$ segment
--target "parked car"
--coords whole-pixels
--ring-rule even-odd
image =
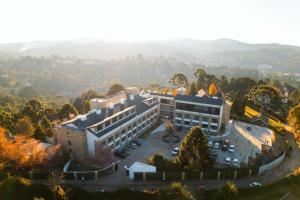
[[[220,145],[220,143],[219,142],[215,142],[213,146],[215,149],[219,149]]]
[[[212,158],[215,159],[216,159],[218,155],[218,151],[217,150],[213,150],[212,153]]]
[[[178,154],[179,148],[177,147],[175,147],[172,152],[172,156],[176,156]]]
[[[136,144],[137,146],[141,146],[143,144],[141,142],[136,139],[135,138],[132,142]]]
[[[223,162],[227,165],[230,165],[231,163],[231,158],[230,157],[226,157],[225,162]]]
[[[229,140],[227,139],[224,141],[223,141],[221,150],[224,151],[226,151],[228,149],[229,145]]]
[[[117,157],[121,158],[125,158],[129,156],[129,152],[124,148],[123,149],[117,150],[114,152],[114,155]]]
[[[233,165],[234,167],[238,167],[239,160],[236,158],[234,158],[233,161]]]
[[[247,128],[248,131],[251,131],[252,129],[251,125],[250,127],[249,125]]]
[[[213,141],[208,141],[208,146],[211,147],[213,146]]]
[[[230,145],[229,150],[229,152],[234,153],[235,151],[235,146],[234,145]]]
[[[254,188],[257,187],[262,187],[262,184],[258,182],[252,182],[254,183],[250,183],[250,187]]]

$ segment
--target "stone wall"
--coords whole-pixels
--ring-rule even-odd
[[[66,150],[71,153],[75,158],[82,159],[86,157],[88,155],[87,154],[86,133],[84,132],[74,130],[66,128],[59,127],[55,127],[53,130],[55,136],[57,141],[57,143],[61,144],[65,149]]]

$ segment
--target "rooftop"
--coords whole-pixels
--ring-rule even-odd
[[[91,111],[88,113],[84,115],[80,115],[77,117],[69,121],[62,124],[62,126],[65,126],[72,129],[83,130],[93,125],[103,121],[104,120],[112,115],[124,110],[127,108],[134,106],[136,107],[136,113],[134,113],[117,122],[102,130],[96,133],[89,129],[89,131],[93,132],[95,135],[99,137],[118,127],[132,119],[136,116],[146,111],[154,106],[158,104],[158,102],[148,105],[144,102],[143,101],[148,99],[135,94],[134,98],[130,98],[128,97],[125,104],[118,103],[113,106],[113,109],[109,108],[102,108],[100,113],[99,110]]]
[[[215,97],[211,97],[205,96],[202,97],[189,95],[177,95],[176,97],[175,95],[175,100],[182,101],[192,102],[196,103],[207,104],[213,105],[222,106],[224,102],[223,99]]]

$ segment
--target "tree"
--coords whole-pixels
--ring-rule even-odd
[[[67,195],[66,193],[61,186],[61,183],[63,178],[63,174],[59,171],[53,171],[51,174],[50,179],[49,177],[50,187],[52,192],[53,198],[55,200],[68,200]]]
[[[288,121],[291,126],[295,129],[295,137],[298,142],[300,139],[300,102],[298,105],[290,109],[288,115]]]
[[[211,74],[207,74],[206,71],[200,68],[198,69],[197,69],[195,73],[194,72],[194,76],[197,78],[197,85],[196,83],[197,89],[198,90],[202,89],[206,90],[207,89],[209,84],[213,81],[217,79],[216,78],[215,76]]]
[[[216,95],[218,91],[217,86],[213,83],[211,83],[208,90],[208,94],[211,96],[215,96]]]
[[[46,134],[43,128],[42,128],[39,124],[34,132],[33,137],[36,139],[41,141],[45,141],[46,137]]]
[[[76,109],[80,114],[84,114],[88,112],[90,109],[90,105],[89,100],[86,100],[80,97],[76,98],[73,104]]]
[[[15,128],[15,118],[16,118],[13,114],[13,113],[8,112],[0,110],[0,125],[4,128],[8,129],[9,131],[13,131]]]
[[[197,95],[197,93],[196,84],[193,82],[192,82],[189,89],[189,95],[193,95],[193,96]]]
[[[219,189],[218,190],[216,194],[215,200],[216,199],[217,200],[237,200],[239,199],[238,190],[235,184],[231,182],[226,182],[226,184]]]
[[[111,148],[112,147],[105,146],[100,142],[95,142],[95,153],[94,157],[90,157],[88,156],[82,160],[89,162],[89,164],[94,165],[100,167],[105,167],[111,164],[115,161],[115,157]]]
[[[248,100],[249,100],[258,105],[261,105],[280,104],[280,100],[281,100],[279,91],[278,90],[278,89],[268,85],[259,85],[252,87],[251,90],[250,90],[247,95]]]
[[[175,199],[186,200],[194,199],[191,192],[188,190],[186,186],[179,182],[175,182],[171,184],[168,190],[169,194],[172,193],[170,194],[174,193],[177,194]]]
[[[33,126],[30,118],[26,116],[24,116],[24,117],[18,120],[16,126],[16,132],[19,134],[23,134],[28,136],[32,135],[34,131],[34,127]]]
[[[200,170],[208,168],[212,166],[213,162],[211,158],[210,149],[208,146],[208,143],[206,135],[202,132],[202,130],[199,126],[196,126],[192,127],[184,138],[183,141],[180,146],[178,154],[176,157],[176,162],[178,162],[184,170]]]
[[[58,114],[60,119],[67,119],[65,118],[69,119],[77,115],[78,115],[78,113],[76,109],[73,105],[69,104],[65,104],[61,109],[59,112],[59,114]]]
[[[13,141],[6,137],[4,129],[0,129],[0,166],[2,169],[15,170],[33,170],[37,168],[46,167],[54,161],[51,159],[57,159],[56,155],[58,155],[60,149],[58,144],[52,147],[47,148],[40,144],[37,140],[32,138],[28,138],[24,136],[16,136],[16,139]]]
[[[186,87],[188,84],[188,80],[186,76],[184,74],[180,73],[177,73],[173,75],[169,81],[169,83],[177,87]]]
[[[116,84],[114,84],[110,87],[108,92],[107,95],[112,95],[125,90],[123,85],[115,83]]]
[[[45,116],[44,116],[41,121],[40,124],[41,127],[45,132],[47,136],[47,137],[51,137],[53,136],[52,129],[51,131],[52,126],[50,120]]]

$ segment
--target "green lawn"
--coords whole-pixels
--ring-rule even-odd
[[[300,199],[300,179],[299,177],[295,177],[290,181],[286,179],[275,184],[269,185],[262,188],[256,189],[241,189],[240,192],[240,199],[243,200],[266,200],[264,199],[271,200],[278,200],[282,198],[285,194],[290,193],[283,199],[286,200],[296,200]]]

